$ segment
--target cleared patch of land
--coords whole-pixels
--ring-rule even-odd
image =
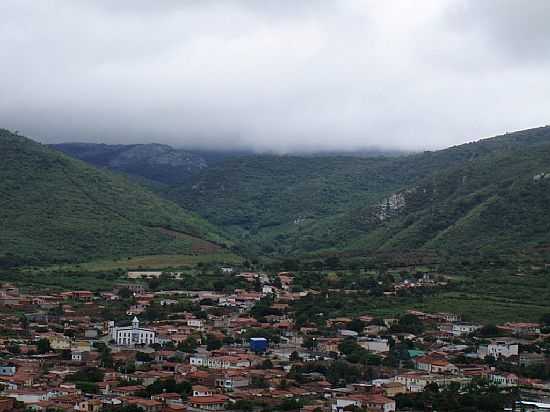
[[[516,272],[509,269],[487,269],[474,274],[445,276],[452,281],[448,287],[425,294],[408,294],[397,296],[374,296],[363,290],[358,290],[354,293],[333,292],[326,296],[320,295],[307,297],[294,305],[297,313],[305,313],[305,319],[313,319],[322,313],[324,318],[341,317],[355,317],[368,314],[378,317],[396,317],[411,309],[432,313],[447,312],[459,314],[464,320],[486,324],[490,323],[499,324],[507,322],[538,322],[543,314],[550,312],[550,274],[546,271],[535,271],[518,276]],[[324,275],[328,278],[335,278],[335,272]]]
[[[497,299],[499,298],[489,298],[481,294],[449,293],[427,298],[423,303],[414,305],[415,309],[428,312],[449,312],[462,314],[466,320],[476,321],[483,323],[502,323],[512,321],[530,321],[537,322],[543,314],[547,313],[549,309],[549,304],[533,303],[528,301]]]

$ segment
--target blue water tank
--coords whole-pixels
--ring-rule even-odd
[[[251,351],[258,353],[259,352],[263,352],[267,351],[268,347],[268,340],[265,338],[257,337],[259,338],[250,338],[250,347]]]

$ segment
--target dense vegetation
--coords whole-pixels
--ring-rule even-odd
[[[65,261],[82,261],[100,257],[120,257],[163,253],[168,254],[188,254],[208,248],[219,249],[219,247],[202,239],[218,242],[222,241],[212,226],[199,217],[159,197],[138,185],[129,182],[126,178],[93,168],[42,145],[0,129],[0,227],[0,263],[7,265],[25,263]]]
[[[453,259],[457,256],[499,256],[513,254],[545,254],[550,243],[550,221],[545,209],[550,200],[550,126],[508,134],[443,150],[398,157],[225,155],[203,168],[198,158],[184,158],[183,152],[160,145],[140,145],[120,146],[69,144],[58,147],[92,163],[166,183],[178,183],[174,186],[156,185],[156,191],[182,207],[163,201],[120,176],[91,168],[3,130],[1,144],[5,147],[6,159],[0,170],[4,178],[0,190],[7,195],[3,201],[8,205],[0,218],[9,223],[2,235],[12,245],[4,253],[4,260],[32,257],[57,261],[143,254],[162,255],[209,249],[208,242],[198,246],[198,238],[221,241],[218,232],[235,243],[238,252],[251,256],[341,257],[416,254],[416,258]],[[197,161],[192,174],[177,169],[189,165]],[[193,211],[205,220],[185,211]]]
[[[344,242],[352,248],[375,250],[416,249],[423,248],[463,254],[482,253],[494,255],[513,250],[547,246],[550,241],[549,231],[550,223],[545,210],[550,198],[550,181],[547,177],[550,157],[550,139],[547,145],[531,149],[517,148],[514,152],[500,151],[470,161],[465,164],[437,172],[399,193],[403,204],[384,222],[374,221],[368,208],[360,210],[356,217],[349,214],[338,220],[334,226],[341,236],[354,237],[353,242]]]
[[[168,191],[167,195],[183,206],[198,213],[236,238],[248,253],[280,255],[299,255],[325,253],[340,254],[344,252],[360,255],[374,252],[416,250],[434,250],[440,253],[494,253],[543,246],[550,242],[550,221],[543,209],[549,200],[550,179],[545,178],[550,158],[550,126],[505,135],[439,151],[392,158],[255,156],[227,160],[204,170],[185,183]]]
[[[424,410],[428,407],[434,410],[448,412],[479,412],[483,411],[492,412],[503,411],[507,407],[512,407],[518,398],[517,394],[508,392],[491,385],[485,381],[474,381],[463,389],[458,385],[452,384],[447,387],[440,388],[435,384],[429,385],[424,392],[413,394],[401,394],[396,397],[398,407],[402,410]]]
[[[414,280],[412,267],[400,274],[379,270],[368,271],[343,269],[336,271],[297,271],[295,277],[293,290],[312,289],[322,292],[318,294],[311,294],[293,303],[292,309],[296,314],[296,322],[301,325],[311,323],[324,328],[327,319],[343,316],[356,317],[366,314],[382,317],[397,316],[411,309],[434,313],[439,312],[460,313],[464,320],[484,323],[489,322],[497,324],[509,321],[537,321],[549,310],[548,303],[550,299],[550,284],[547,280],[550,270],[527,264],[523,267],[509,268],[510,263],[502,262],[500,267],[493,262],[484,267],[481,261],[472,266],[452,265],[440,265],[438,269],[448,273],[460,273],[462,276],[450,276],[446,286],[417,288],[399,291],[396,295],[384,296],[383,292],[392,290],[391,284],[395,281]]]

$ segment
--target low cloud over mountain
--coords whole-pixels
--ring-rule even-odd
[[[413,149],[438,148],[484,136],[548,123],[550,54],[550,8],[546,0],[484,2],[450,0],[402,1],[221,1],[54,1],[4,0],[0,6],[0,126],[42,138],[43,142],[80,141],[115,143],[157,142],[196,148],[231,148],[281,152],[317,150],[346,150],[365,147]]]

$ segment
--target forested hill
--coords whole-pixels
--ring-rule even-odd
[[[129,181],[125,178],[106,171],[101,171],[31,140],[0,129],[0,245],[0,260],[1,264],[65,261],[81,261],[99,257],[116,257],[142,255],[158,253],[192,253],[195,248],[207,246],[219,247],[207,241],[219,242],[223,241],[212,226],[196,215],[185,211],[180,207]]]
[[[367,204],[336,216],[329,222],[320,222],[301,231],[300,235],[292,239],[295,248],[303,248],[305,244],[317,243],[320,249],[331,249],[335,251],[351,250],[361,252],[430,249],[457,255],[487,254],[496,255],[520,250],[528,253],[537,249],[547,249],[550,245],[550,216],[547,211],[550,204],[550,135],[546,144],[530,147],[517,147],[512,150],[497,150],[455,166],[440,169],[373,204]],[[324,242],[330,232],[331,242]]]
[[[188,209],[194,210],[238,239],[245,249],[260,253],[288,255],[327,252],[336,253],[351,251],[360,254],[376,251],[430,249],[456,253],[476,253],[480,250],[494,251],[523,248],[550,243],[550,215],[543,211],[548,198],[550,179],[535,179],[536,174],[550,173],[550,127],[544,127],[504,135],[439,151],[393,158],[258,156],[227,160],[203,171],[184,184],[172,189],[167,195]]]

